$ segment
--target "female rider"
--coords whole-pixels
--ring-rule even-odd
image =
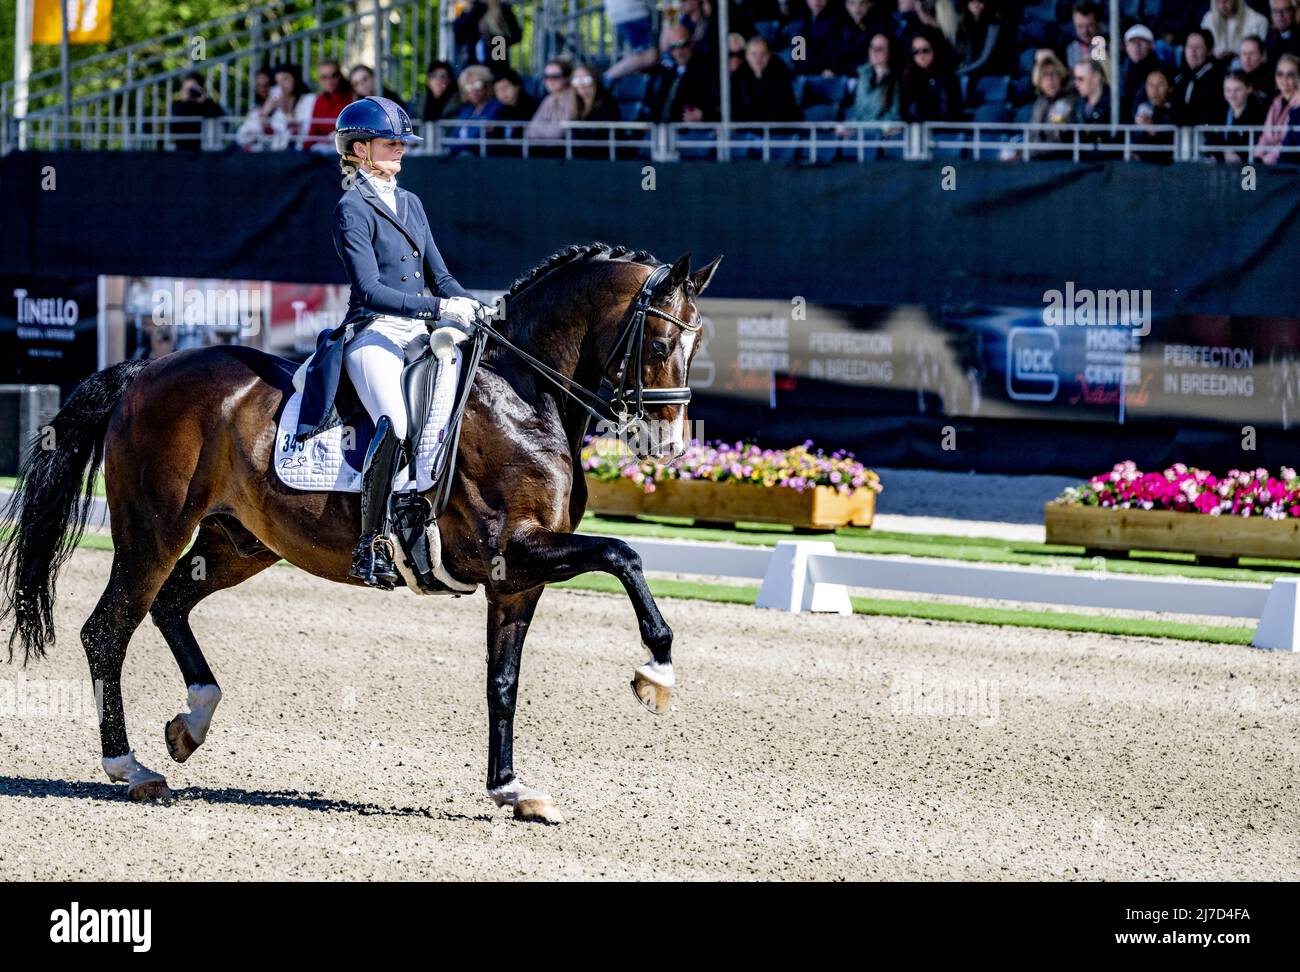
[[[400,380],[408,344],[437,325],[459,328],[458,340],[472,333],[474,321],[490,313],[451,276],[435,244],[419,197],[395,185],[406,143],[419,142],[405,109],[388,99],[372,96],[347,105],[337,118],[335,141],[348,186],[334,212],[333,238],[351,284],[348,319],[355,322],[343,349],[343,364],[360,400],[375,422],[375,435],[368,450],[362,476],[361,534],[349,574],[372,586],[389,589],[398,581],[388,537],[390,493],[392,523],[407,537],[422,537],[430,508],[411,477],[413,455],[399,459],[409,426]],[[394,483],[395,461],[402,461],[403,476]]]

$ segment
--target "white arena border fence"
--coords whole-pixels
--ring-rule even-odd
[[[788,611],[851,614],[848,587],[866,588],[944,596],[969,597],[1081,607],[1258,619],[1254,647],[1300,652],[1300,579],[1275,579],[1271,585],[1206,581],[1189,578],[1151,578],[1094,571],[1063,571],[839,553],[829,540],[778,541],[773,548],[713,542],[626,537],[619,537],[637,552],[645,570],[760,580],[761,584],[755,607]],[[88,526],[107,528],[107,509],[102,497],[94,497]],[[10,491],[0,487],[0,505],[8,502]]]
[[[933,595],[969,597],[1093,608],[1259,619],[1252,643],[1256,648],[1300,651],[1300,579],[1275,579],[1272,585],[1207,581],[1189,578],[1153,578],[1111,573],[970,564],[839,553],[830,541],[780,541],[772,548],[721,543],[621,537],[640,555],[644,569],[762,580],[755,606],[791,612],[853,613],[847,588],[856,587]]]

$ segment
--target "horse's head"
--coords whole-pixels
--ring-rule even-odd
[[[700,342],[702,321],[695,301],[708,286],[720,262],[721,255],[695,272],[690,271],[690,253],[682,255],[650,291],[638,345],[635,323],[636,299],[628,312],[613,344],[604,377],[611,388],[619,388],[628,413],[636,415],[636,364],[640,361],[641,411],[643,418],[626,436],[628,446],[640,456],[664,462],[682,454],[686,447],[689,369]],[[657,268],[650,268],[643,280],[642,292]]]

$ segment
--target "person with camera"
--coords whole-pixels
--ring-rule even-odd
[[[172,104],[170,112],[171,120],[169,127],[172,142],[178,151],[200,151],[203,146],[202,141],[203,119],[223,117],[225,113],[220,104],[209,97],[203,75],[196,71],[189,73],[183,78],[179,96]]]

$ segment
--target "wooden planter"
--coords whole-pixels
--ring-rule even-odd
[[[1113,509],[1058,504],[1053,502],[1045,506],[1046,543],[1074,545],[1100,551],[1144,550],[1192,553],[1209,560],[1234,560],[1242,557],[1300,560],[1300,519],[1270,520],[1259,517],[1220,516],[1159,510]]]
[[[756,522],[789,524],[799,528],[829,530],[846,525],[870,527],[875,511],[875,491],[860,487],[847,496],[823,485],[800,492],[792,488],[778,487],[767,488],[750,484],[699,480],[669,480],[657,483],[655,491],[648,494],[629,480],[606,482],[588,476],[589,497],[586,510],[600,515],[631,516],[644,515],[686,517],[702,522],[719,523]]]

